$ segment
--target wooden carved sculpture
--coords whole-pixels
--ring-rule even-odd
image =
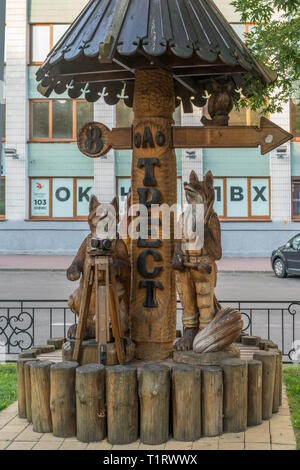
[[[173,266],[176,271],[177,288],[183,308],[183,315],[182,319],[184,330],[183,337],[176,342],[175,349],[180,350],[193,350],[197,352],[209,352],[220,351],[237,339],[241,332],[242,326],[241,313],[231,308],[222,309],[214,294],[217,278],[217,270],[216,261],[222,258],[221,233],[219,219],[213,208],[215,196],[212,171],[208,171],[201,183],[193,170],[190,175],[189,183],[184,183],[186,198],[189,205],[204,204],[204,239],[203,248],[196,250],[191,250],[185,237],[176,243],[173,261]],[[182,218],[186,224],[188,219]]]
[[[208,89],[211,94],[208,101],[208,111],[212,119],[210,120],[204,116],[202,117],[201,121],[203,125],[228,126],[229,118],[229,114],[233,108],[233,103],[234,85],[233,81],[218,82],[215,80],[211,80],[208,86]]]
[[[80,280],[80,286],[69,296],[68,305],[76,315],[79,315],[80,305],[82,296],[84,275],[87,261],[91,247],[91,240],[97,237],[96,230],[98,222],[102,221],[103,226],[108,225],[113,222],[118,222],[119,216],[119,205],[118,198],[114,198],[110,205],[115,210],[111,212],[104,209],[102,214],[99,208],[100,204],[96,196],[92,196],[90,200],[88,221],[91,232],[84,240],[67,272],[67,278],[72,281]],[[129,313],[130,285],[130,265],[128,253],[126,245],[117,235],[112,241],[112,246],[111,248],[113,260],[113,267],[115,274],[117,287],[117,291],[120,302],[121,326],[122,337],[128,336],[129,321],[128,317]],[[92,289],[89,314],[84,339],[88,339],[95,338],[95,282]],[[76,335],[76,325],[72,325],[69,329],[68,334],[68,339],[74,339]],[[105,279],[98,279],[99,285]],[[116,216],[116,221],[111,220]]]

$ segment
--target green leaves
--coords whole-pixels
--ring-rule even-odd
[[[276,82],[266,88],[251,76],[247,76],[248,103],[236,104],[239,106],[248,105],[254,110],[262,108],[264,113],[271,112],[281,112],[283,103],[289,100],[292,88],[295,95],[299,94],[295,87],[300,77],[300,0],[235,0],[231,3],[240,14],[242,22],[255,23],[247,37],[246,45],[253,56],[267,67],[275,71],[278,77]]]

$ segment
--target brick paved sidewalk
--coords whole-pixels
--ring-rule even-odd
[[[0,270],[66,270],[73,260],[74,256],[63,256],[23,255],[0,255]],[[217,262],[220,271],[252,271],[267,272],[272,270],[269,258],[224,258]]]
[[[218,437],[212,438],[204,437],[197,441],[184,443],[173,440],[169,441],[165,444],[157,446],[147,446],[137,441],[131,444],[122,446],[112,446],[106,440],[98,443],[94,443],[86,444],[78,441],[75,437],[66,439],[54,437],[52,434],[42,434],[33,432],[32,425],[28,423],[26,419],[20,419],[17,415],[17,401],[4,410],[0,412],[0,450],[111,450],[157,450],[260,450],[296,450],[296,442],[290,418],[290,412],[284,386],[283,389],[283,402],[281,407],[279,413],[275,414],[270,421],[265,421],[259,426],[248,428],[246,432],[235,434],[228,433]]]

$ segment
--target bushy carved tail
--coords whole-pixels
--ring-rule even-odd
[[[193,351],[197,353],[212,352],[222,351],[228,346],[232,344],[241,334],[243,323],[240,312],[230,306],[219,310],[214,318],[209,325],[197,334],[194,339],[193,346]]]

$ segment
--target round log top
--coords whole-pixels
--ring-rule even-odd
[[[205,372],[212,373],[218,373],[222,370],[221,367],[212,365],[211,366],[207,365],[209,366],[201,366],[201,371],[205,373]]]
[[[72,361],[62,361],[64,362],[59,362],[52,365],[51,368],[53,370],[64,370],[77,368],[79,365],[79,363]]]
[[[127,365],[118,365],[107,367],[106,366],[106,371],[110,373],[115,373],[115,374],[127,372],[125,371],[133,371],[137,370],[137,367],[133,365],[129,365],[125,364]]]
[[[225,359],[220,362],[221,367],[222,366],[226,366],[237,367],[247,364],[247,361],[241,359],[235,358],[228,358],[230,359]]]
[[[261,365],[261,361],[254,359],[250,359],[248,360],[247,361],[248,365],[253,366],[257,365],[257,366]]]
[[[270,351],[259,350],[255,351],[255,352],[253,356],[255,360],[256,358],[257,357],[265,357],[276,356],[276,351]]]
[[[101,371],[105,369],[105,366],[101,364],[91,363],[79,367],[76,369],[76,373],[79,374],[89,374],[93,372],[96,372]]]
[[[40,362],[40,359],[31,359],[27,361],[26,362],[24,366],[25,367],[30,367],[37,362]]]
[[[34,359],[36,358],[28,357],[26,358],[18,358],[17,360],[17,364],[19,364],[26,363],[30,361],[34,361],[35,363]]]
[[[189,372],[197,370],[198,370],[200,373],[201,369],[199,366],[195,365],[179,363],[178,364],[174,364],[172,367],[172,371],[173,373],[178,372]]]
[[[144,366],[140,369],[143,371],[159,372],[167,370],[171,370],[169,366],[165,364],[155,363],[150,363],[143,365]]]
[[[46,360],[42,360],[40,361],[33,361],[32,365],[30,366],[33,368],[48,368],[53,365],[53,362]]]

